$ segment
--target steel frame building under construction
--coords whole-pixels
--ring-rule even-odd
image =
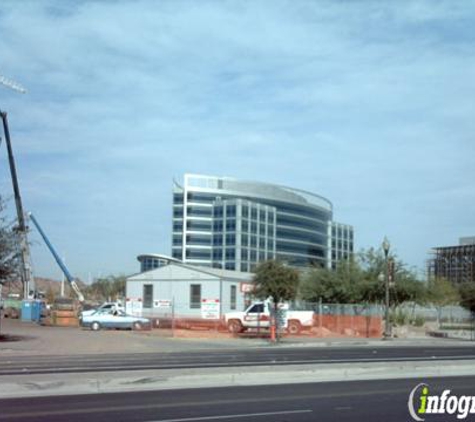
[[[433,257],[429,260],[428,267],[429,279],[443,277],[455,284],[467,282],[475,282],[475,237],[460,238],[460,244],[456,246],[438,247],[432,249]]]

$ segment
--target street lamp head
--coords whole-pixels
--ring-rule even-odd
[[[385,236],[383,241],[382,246],[385,256],[387,257],[389,252],[390,247],[390,243],[386,236]]]
[[[1,84],[23,94],[27,92],[25,88],[18,83],[12,80],[7,78],[4,76],[0,74],[0,84]]]

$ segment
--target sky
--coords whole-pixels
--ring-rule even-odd
[[[86,281],[111,274],[131,274],[139,271],[138,253],[171,253],[172,180],[190,172],[280,184],[313,192],[332,200],[335,221],[354,225],[356,250],[378,247],[387,235],[394,253],[423,276],[431,247],[457,244],[459,237],[475,235],[475,2],[431,1],[235,1],[4,1],[0,5],[0,74],[21,83],[29,92],[23,95],[0,85],[0,109],[7,111],[24,206],[35,215],[73,274]],[[61,278],[60,271],[35,230],[31,232],[33,268],[37,276]],[[0,194],[9,200],[9,214],[15,216],[5,142],[0,147]]]

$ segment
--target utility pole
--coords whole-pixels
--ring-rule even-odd
[[[61,275],[62,276],[61,280],[60,297],[64,297],[64,288],[65,276],[63,271]],[[65,262],[65,259],[63,254],[63,262]]]
[[[382,246],[384,254],[384,259],[385,271],[384,275],[385,283],[385,325],[383,339],[387,340],[391,338],[391,327],[389,319],[390,296],[389,271],[389,262],[388,257],[390,248],[390,244],[387,238],[385,236]]]
[[[15,163],[11,142],[7,117],[7,113],[0,110],[0,116],[2,120],[5,138],[14,193],[16,209],[17,213],[18,225],[16,229],[19,236],[19,242],[21,261],[21,276],[23,287],[23,298],[28,300],[30,288],[32,281],[30,252],[27,234],[28,234],[28,228],[25,222],[25,217],[19,187]],[[26,93],[26,90],[19,84],[1,75],[0,76],[0,83],[3,85],[20,93]]]

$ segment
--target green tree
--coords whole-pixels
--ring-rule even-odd
[[[89,298],[93,298],[97,300],[101,300],[112,301],[117,300],[125,296],[126,276],[122,275],[117,276],[109,275],[108,277],[96,279],[87,289],[86,293]]]
[[[277,310],[278,304],[287,301],[295,300],[298,292],[299,278],[299,273],[296,269],[288,267],[282,263],[274,260],[261,262],[256,268],[253,280],[254,288],[254,296],[261,299],[265,299],[272,298],[273,304],[273,309],[271,322],[271,326],[277,327]]]
[[[469,310],[473,314],[475,314],[475,284],[468,282],[469,283],[464,283],[460,285],[459,290],[461,300],[460,301],[460,305]]]
[[[383,251],[371,248],[368,250],[359,252],[358,257],[359,261],[364,273],[364,282],[360,289],[360,294],[363,301],[378,302],[383,303],[385,299],[385,284],[386,262]],[[425,299],[425,287],[423,283],[417,279],[417,275],[414,271],[408,270],[406,264],[397,257],[394,253],[388,255],[388,261],[392,260],[394,264],[394,269],[393,278],[390,287],[390,306],[394,308],[405,302],[423,303]]]
[[[438,277],[430,281],[429,286],[427,292],[427,300],[435,306],[437,310],[437,322],[440,326],[440,319],[442,307],[449,305],[455,304],[459,303],[460,299],[460,295],[458,291],[451,282],[446,279],[441,277]]]
[[[310,270],[303,278],[300,291],[302,299],[314,302],[321,300],[328,303],[384,303],[385,297],[385,273],[386,263],[383,251],[372,248],[366,251],[362,251],[354,257],[339,262],[335,270],[320,268]],[[393,255],[389,257],[395,262],[394,279],[390,289],[390,305],[395,307],[406,301],[421,303],[424,299],[425,288],[423,284],[417,280],[416,275],[411,271],[407,270],[405,264]]]
[[[399,280],[396,276],[395,285],[391,288],[390,303],[392,307],[396,307],[406,302],[411,302],[415,304],[419,303],[423,303],[425,300],[425,287],[423,283],[414,277],[410,275],[400,276]]]
[[[16,233],[9,225],[4,214],[5,208],[5,203],[0,195],[0,285],[11,281],[19,277],[20,260],[19,262],[18,247],[19,241]]]
[[[298,293],[299,279],[299,272],[295,269],[289,267],[278,261],[272,260],[261,262],[256,268],[253,280],[254,288],[254,296],[261,299],[266,299],[271,298],[273,302],[273,308],[271,326],[277,327],[277,310],[278,304],[287,301],[291,301],[295,299]]]
[[[303,277],[300,292],[302,299],[313,302],[317,302],[321,300],[326,303],[353,303],[359,300],[359,286],[363,280],[364,274],[359,265],[354,259],[341,261],[337,264],[337,268],[333,270],[326,268],[314,268],[307,272]]]
[[[254,295],[261,299],[265,299],[271,297],[276,305],[280,302],[294,300],[298,292],[299,278],[299,274],[297,270],[286,266],[278,261],[271,260],[260,263],[256,268],[253,280],[254,286]]]

